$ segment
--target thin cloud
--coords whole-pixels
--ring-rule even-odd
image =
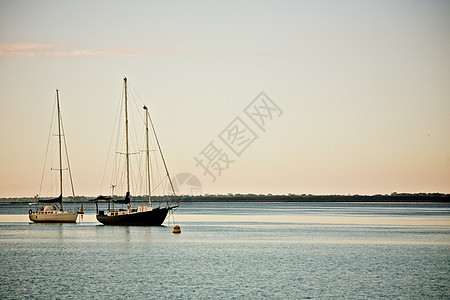
[[[190,56],[205,55],[205,52],[197,51],[175,50],[149,50],[134,48],[126,48],[122,47],[101,49],[72,49],[63,44],[47,43],[0,43],[0,57],[82,57],[128,57],[151,56]]]
[[[264,52],[259,52],[257,53],[249,53],[246,55],[251,56],[279,56],[284,54],[279,54]]]

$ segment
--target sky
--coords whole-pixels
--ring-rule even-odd
[[[76,195],[95,196],[101,193],[103,174],[124,76],[149,108],[172,176],[187,173],[197,178],[203,194],[253,193],[260,194],[376,194],[432,192],[450,193],[450,1],[153,1],[0,1],[0,197],[31,197],[38,193],[55,95],[55,89],[59,89],[66,136]]]

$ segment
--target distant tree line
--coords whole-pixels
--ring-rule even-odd
[[[413,194],[405,193],[393,193],[388,195],[331,195],[291,194],[283,195],[261,194],[218,194],[192,195],[180,195],[176,197],[180,202],[445,202],[450,203],[450,194],[432,193],[417,193]],[[1,198],[0,203],[24,203],[33,202],[35,198]],[[96,197],[75,196],[76,203],[86,203]],[[152,202],[167,202],[167,196],[152,196]],[[132,196],[133,201],[143,202],[147,201],[148,196]],[[73,197],[66,197],[63,202],[71,202]]]
[[[198,196],[182,195],[178,197],[181,202],[450,202],[450,194],[430,193],[409,194],[403,193],[400,194],[394,193],[389,195],[316,195],[306,194],[298,195],[294,194],[282,195],[276,195],[266,194],[262,195],[254,194],[239,194],[217,195],[204,195]]]

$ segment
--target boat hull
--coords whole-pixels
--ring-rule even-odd
[[[33,212],[29,214],[29,218],[31,222],[38,223],[76,223],[78,212],[56,211],[58,212],[47,213],[37,212]]]
[[[99,214],[96,215],[97,220],[101,223],[105,225],[133,226],[160,226],[164,221],[166,217],[168,212],[172,208],[166,207],[168,208],[157,208],[150,211],[141,212],[137,212],[126,214],[111,216]]]

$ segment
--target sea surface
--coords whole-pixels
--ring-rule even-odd
[[[120,227],[104,226],[96,221],[94,204],[84,204],[85,213],[77,224],[35,224],[28,222],[28,204],[0,204],[0,299],[274,299],[400,299],[450,299],[450,204],[421,203],[185,203],[160,227]],[[180,225],[182,233],[178,235],[172,233],[173,224]]]

